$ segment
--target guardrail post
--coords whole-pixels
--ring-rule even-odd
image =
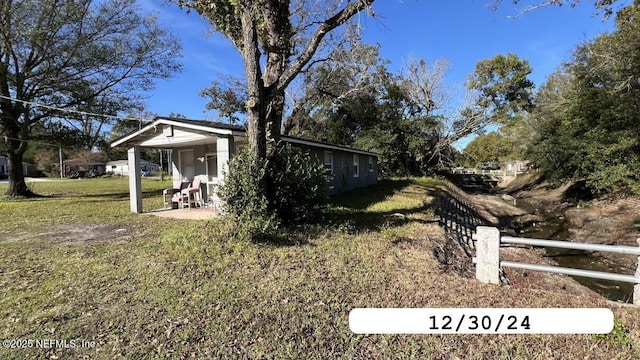
[[[494,227],[478,226],[476,230],[475,238],[476,242],[476,279],[484,283],[499,284],[499,259],[500,233],[498,229]]]
[[[639,307],[640,303],[640,284],[636,283],[634,286],[633,293],[633,304]],[[640,278],[640,256],[638,256],[638,261],[637,268],[635,274],[635,278]],[[640,247],[640,238],[638,238],[637,241]]]

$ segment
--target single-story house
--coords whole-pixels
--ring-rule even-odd
[[[23,175],[26,177],[34,177],[41,176],[41,172],[38,170],[37,166],[29,163],[23,162]],[[6,179],[8,176],[8,162],[6,156],[0,156],[0,179]]]
[[[530,161],[526,160],[512,160],[514,161],[510,161],[506,162],[504,166],[505,174],[506,175],[510,174],[517,175],[521,174],[527,171],[529,167],[530,163]]]
[[[110,161],[106,163],[106,173],[115,175],[124,176],[129,176],[129,169],[128,160],[116,160],[114,161]],[[153,176],[159,171],[160,165],[141,159],[140,162],[140,168],[143,175],[148,176]]]
[[[64,161],[65,172],[65,176],[85,178],[88,177],[97,177],[105,175],[105,162],[99,161],[88,161],[84,159],[70,159]]]
[[[171,161],[173,173],[173,180],[192,181],[197,177],[201,182],[201,191],[204,199],[209,200],[217,199],[217,186],[224,181],[223,176],[226,170],[228,161],[247,143],[247,136],[245,127],[212,122],[165,117],[156,117],[151,123],[113,142],[111,147],[127,147],[129,165],[129,174],[131,211],[137,213],[142,212],[140,148],[150,148],[173,149]],[[309,155],[325,165],[331,175],[332,194],[336,194],[377,183],[378,170],[377,154],[344,146],[315,141],[289,136],[281,136],[283,142],[307,150]]]

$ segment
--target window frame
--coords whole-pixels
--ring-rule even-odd
[[[333,152],[331,151],[325,150],[324,153],[323,165],[330,171],[330,175],[334,175],[334,167],[333,165],[334,161]]]
[[[359,160],[359,155],[357,154],[353,154],[353,169],[352,173],[354,178],[357,177],[359,177],[360,173]]]
[[[214,178],[217,179],[219,178],[218,169],[218,157],[217,153],[206,153],[205,156],[205,169],[208,183],[210,180],[211,182],[210,178]],[[209,160],[211,159],[215,159],[215,165],[213,169],[213,173],[212,175],[209,171]]]
[[[195,178],[195,153],[194,149],[186,149],[184,150],[179,150],[179,160],[178,169],[180,176],[183,181],[193,181],[193,178]],[[191,170],[192,174],[184,174],[188,172],[187,170]],[[186,155],[190,153],[190,156]],[[186,175],[192,175],[190,176],[184,176]]]

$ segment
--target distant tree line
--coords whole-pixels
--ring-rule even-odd
[[[3,137],[3,153],[7,155],[9,184],[6,196],[34,196],[24,181],[22,164],[28,151],[36,151],[36,146],[49,143],[78,150],[89,150],[106,147],[104,134],[109,127],[119,124],[121,119],[101,117],[94,114],[122,114],[139,112],[142,108],[145,92],[153,88],[154,80],[168,78],[181,69],[179,58],[181,47],[177,40],[159,24],[155,16],[144,13],[134,0],[72,0],[66,1],[44,0],[0,1],[0,15],[3,20],[0,25],[0,133]]]
[[[532,97],[532,105],[526,112],[520,112],[497,131],[478,137],[468,145],[464,152],[467,163],[520,158],[530,160],[549,181],[556,184],[578,180],[593,195],[618,191],[640,194],[640,123],[639,119],[640,99],[640,51],[640,1],[636,1],[615,13],[615,31],[597,37],[576,46],[571,58],[553,73]]]

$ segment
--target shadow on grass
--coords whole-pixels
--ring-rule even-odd
[[[119,200],[131,197],[129,192],[115,192],[111,193],[98,194],[86,195],[89,197],[95,197],[110,198],[115,200]],[[162,198],[162,191],[152,190],[141,191],[143,198],[157,197]]]
[[[308,240],[312,234],[317,236],[317,232],[310,227],[299,227],[297,228],[292,228],[286,229],[280,234],[276,235],[260,237],[252,240],[253,243],[266,246],[279,247],[305,246],[316,246]]]
[[[384,201],[390,196],[411,184],[411,180],[407,179],[400,179],[396,180],[386,179],[378,182],[377,184],[364,188],[357,189],[347,193],[332,196],[329,201],[331,206],[343,207],[358,210],[363,210],[376,203]]]
[[[320,234],[326,232],[333,232],[353,234],[363,231],[379,231],[391,227],[400,226],[409,222],[437,223],[438,219],[428,220],[411,215],[417,215],[429,210],[430,204],[425,201],[426,197],[433,191],[434,180],[408,179],[381,180],[376,185],[333,196],[329,200],[329,204],[319,217],[302,225],[283,227],[278,234],[255,239],[251,242],[268,246],[282,247],[293,246],[314,246],[313,241]],[[396,245],[410,240],[403,238],[398,238],[392,242]],[[404,194],[406,198],[392,199],[393,195]]]
[[[130,196],[129,192],[107,192],[100,194],[71,194],[57,193],[46,195],[38,195],[31,197],[17,197],[13,198],[4,196],[5,197],[0,197],[0,201],[27,201],[47,199],[74,198],[83,199],[88,202],[94,201],[117,200],[128,199]],[[162,197],[162,193],[155,190],[148,190],[142,192],[143,199],[144,198]],[[88,199],[97,198],[93,200]]]
[[[329,206],[324,215],[322,223],[338,230],[349,232],[366,231],[378,231],[387,227],[400,226],[408,222],[434,223],[438,220],[426,220],[408,217],[430,210],[431,205],[424,200],[434,190],[427,184],[422,184],[414,179],[399,179],[395,180],[385,179],[375,185],[331,197]],[[370,210],[374,205],[388,201],[390,197],[399,193],[404,193],[420,200],[420,205],[416,205],[407,207],[399,204],[390,210]]]
[[[472,256],[474,252],[475,246],[472,236],[477,226],[485,222],[470,203],[465,199],[454,192],[450,190],[439,189],[433,193],[436,200],[432,205],[434,212],[438,215],[441,226],[449,236],[455,240],[464,250],[468,256]]]
[[[448,273],[455,273],[465,278],[473,278],[475,274],[473,270],[472,257],[475,253],[475,244],[472,236],[477,226],[486,223],[484,219],[480,216],[471,203],[467,201],[460,190],[446,184],[432,193],[435,200],[429,205],[439,218],[439,222],[445,233],[446,241],[434,250],[434,254],[440,265],[441,270]]]

